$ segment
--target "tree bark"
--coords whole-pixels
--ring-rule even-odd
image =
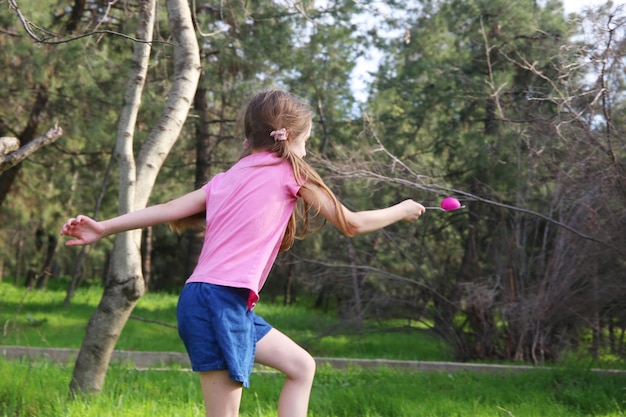
[[[362,333],[363,323],[363,316],[361,298],[360,285],[361,279],[360,274],[356,267],[357,264],[355,250],[352,242],[349,238],[345,238],[347,248],[347,252],[350,269],[350,274],[352,283],[352,287],[354,307],[353,311],[356,322],[356,329],[358,333]]]
[[[35,138],[35,134],[38,129],[40,121],[48,100],[47,89],[43,86],[39,86],[36,98],[34,103],[26,126],[18,138],[22,145],[22,147],[6,156],[0,156],[0,206],[8,195],[20,169],[20,163],[38,149],[51,143],[58,139],[62,134],[62,129],[56,126],[45,134],[39,137]]]
[[[64,133],[61,127],[56,126],[49,130],[43,135],[31,140],[16,151],[4,156],[0,157],[0,174],[1,174],[12,169],[17,172],[17,165],[27,158],[36,151],[42,147],[46,146],[55,141]]]
[[[142,248],[141,256],[142,258],[142,272],[143,276],[144,284],[146,291],[150,288],[151,277],[152,261],[152,251],[153,227],[148,227],[143,231]]]
[[[196,158],[195,181],[194,188],[198,189],[204,185],[209,179],[211,174],[212,158],[211,134],[209,128],[210,120],[209,111],[206,94],[206,89],[203,85],[201,76],[200,84],[197,89],[194,98],[194,108],[199,117],[197,119],[195,132],[196,148]],[[193,271],[200,255],[204,239],[204,230],[198,231],[193,228],[185,231],[185,238],[188,242],[188,251],[184,265],[184,277],[189,276]]]
[[[135,43],[134,70],[130,77],[118,131],[118,141],[116,150],[120,166],[119,215],[145,207],[159,171],[166,156],[177,139],[188,113],[197,85],[200,68],[199,50],[193,27],[188,2],[181,0],[167,0],[167,8],[171,30],[174,37],[174,50],[175,68],[174,81],[163,112],[160,119],[141,148],[135,165],[132,142],[137,111],[148,65],[150,43]],[[110,269],[101,301],[89,322],[84,340],[78,355],[70,386],[71,393],[101,391],[114,346],[136,303],[145,290],[141,269],[140,241],[141,230],[117,234],[110,264]],[[155,15],[155,0],[146,0],[139,3],[141,9],[138,34],[140,39],[152,40]]]
[[[82,19],[85,9],[86,4],[86,0],[74,0],[74,4],[71,11],[69,20],[66,25],[66,29],[69,33],[73,33],[78,27]]]
[[[41,289],[45,288],[47,284],[50,277],[52,276],[53,272],[52,272],[55,260],[59,247],[59,241],[57,233],[47,233],[47,244],[45,252],[43,266],[38,276],[37,275],[36,288]]]

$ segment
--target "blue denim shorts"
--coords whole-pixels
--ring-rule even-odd
[[[193,371],[200,372],[220,370],[228,370],[231,379],[248,387],[250,375],[254,362],[256,343],[272,329],[270,325],[248,308],[249,290],[205,283],[193,282],[185,285],[180,295],[177,307],[178,332],[187,350],[192,366]]]

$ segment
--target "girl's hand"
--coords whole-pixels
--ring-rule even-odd
[[[403,207],[405,211],[405,216],[404,214],[403,220],[408,222],[412,222],[416,220],[426,211],[425,207],[421,204],[414,201],[410,199],[401,202],[399,205]]]
[[[66,246],[77,246],[90,244],[97,241],[105,235],[105,229],[102,224],[84,215],[80,215],[74,218],[69,219],[63,226],[59,234],[74,237],[77,239],[70,240],[65,243]]]

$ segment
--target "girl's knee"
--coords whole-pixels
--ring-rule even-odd
[[[286,376],[293,379],[299,379],[312,381],[314,377],[316,369],[316,362],[314,358],[307,352],[303,350],[301,356],[300,354],[291,368],[291,373]]]
[[[306,369],[306,373],[312,375],[314,375],[316,370],[316,362],[314,358],[307,352],[306,357],[304,368]]]

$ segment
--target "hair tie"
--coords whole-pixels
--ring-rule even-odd
[[[284,141],[288,139],[288,134],[285,128],[280,129],[275,131],[273,131],[269,134],[274,138],[275,141]]]

